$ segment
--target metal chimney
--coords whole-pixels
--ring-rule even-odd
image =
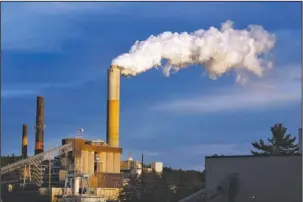
[[[36,127],[35,142],[35,155],[40,153],[44,152],[44,97],[40,96],[37,97],[36,120],[36,124],[35,129]]]
[[[25,124],[23,124],[22,129],[22,157],[26,158],[27,157],[27,153],[28,139],[28,126]]]

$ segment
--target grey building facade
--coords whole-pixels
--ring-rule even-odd
[[[292,156],[228,156],[206,157],[205,162],[206,175],[205,200],[213,202],[302,202],[302,155],[294,155]]]

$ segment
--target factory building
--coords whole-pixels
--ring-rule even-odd
[[[99,141],[85,140],[81,138],[71,138],[62,140],[62,145],[69,143],[71,143],[74,150],[67,155],[61,158],[61,164],[64,171],[73,170],[77,173],[87,174],[90,178],[90,187],[97,187],[118,188],[122,186],[122,177],[120,173],[120,157],[122,152],[122,148],[109,146],[103,141]],[[65,180],[65,175],[61,174],[61,180]],[[73,168],[69,167],[72,166]]]
[[[107,138],[106,143],[103,141],[97,141],[85,140],[81,138],[70,138],[61,140],[63,145],[71,142],[73,149],[72,153],[64,157],[61,162],[65,170],[70,170],[67,165],[70,164],[74,167],[74,172],[85,174],[90,177],[90,187],[96,187],[119,188],[123,186],[123,177],[120,171],[120,161],[122,152],[122,148],[119,147],[119,136],[120,114],[120,68],[116,66],[112,66],[108,69],[107,112],[107,127],[106,136]],[[68,163],[70,159],[72,163]]]
[[[129,155],[128,159],[124,161],[121,161],[121,167],[120,169],[123,174],[124,174],[124,178],[127,180],[128,179],[132,176],[137,176],[141,175],[142,171],[142,165],[139,161],[135,160]],[[144,172],[149,172],[162,173],[163,171],[163,163],[161,162],[151,162],[153,163],[149,166],[151,167],[145,167],[143,168]]]
[[[132,157],[128,157],[128,159],[124,161],[121,161],[121,170],[125,170],[132,169],[134,168],[141,169],[142,166],[140,162],[136,160],[135,161]]]
[[[205,199],[212,202],[221,201],[231,201],[236,202],[245,201],[268,202],[268,201],[283,202],[287,201],[292,202],[302,202],[302,155],[284,155],[282,156],[226,156],[206,157],[205,163],[206,175]]]
[[[42,160],[52,152],[44,150],[44,130],[45,126],[44,119],[44,97],[38,95],[36,105],[35,144],[34,156],[28,158],[27,150],[28,142],[27,125],[23,125],[21,152],[22,157],[25,161],[18,161],[14,164],[10,164],[15,158],[1,159],[6,167],[0,169],[6,172],[5,176],[1,174],[1,180],[5,177],[6,181],[14,180],[18,178],[22,180],[24,185],[28,181],[35,185],[37,189],[48,187],[59,187],[58,190],[62,188],[72,188],[75,195],[80,194],[80,187],[87,190],[92,191],[99,196],[106,198],[117,198],[116,194],[123,185],[123,176],[120,170],[120,161],[122,150],[120,146],[119,130],[120,120],[120,67],[115,66],[111,66],[108,71],[108,87],[106,135],[106,141],[100,141],[86,140],[82,138],[67,138],[62,140],[62,146],[57,148],[53,148],[52,151],[58,151],[59,155],[55,156],[55,160]],[[9,200],[13,193],[8,193],[7,198]],[[66,152],[60,149],[66,148]]]
[[[136,160],[129,156],[127,160],[123,161],[121,161],[121,164],[120,169],[123,174],[125,180],[127,180],[132,176],[141,175],[142,171],[142,166],[140,162]]]

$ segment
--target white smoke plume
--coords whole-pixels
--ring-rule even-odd
[[[164,74],[168,77],[172,70],[177,71],[192,65],[200,65],[205,68],[210,77],[214,79],[220,76],[231,69],[235,70],[237,74],[237,81],[244,81],[245,77],[245,69],[260,77],[262,76],[265,69],[271,67],[271,61],[266,59],[266,56],[274,46],[276,40],[275,35],[268,32],[259,25],[249,25],[246,29],[240,30],[233,29],[233,22],[227,20],[219,29],[211,27],[207,30],[200,29],[192,33],[185,32],[181,33],[164,32],[156,36],[150,36],[146,41],[136,41],[128,53],[123,54],[119,56],[112,61],[112,65],[120,66],[122,75],[127,76],[131,75],[133,76],[146,71],[152,68],[163,67]],[[164,65],[162,63],[166,61]]]

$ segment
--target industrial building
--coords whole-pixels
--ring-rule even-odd
[[[223,201],[232,202],[252,201],[259,202],[267,202],[271,201],[280,202],[302,202],[302,127],[300,127],[298,137],[299,152],[296,154],[272,155],[257,155],[221,156],[213,156],[205,157],[205,171],[206,177],[205,188],[179,201],[180,202],[196,202],[200,201],[219,202]]]
[[[292,202],[302,202],[302,155],[296,155],[288,156],[282,155],[284,156],[228,156],[206,157],[205,167],[206,171],[206,185],[205,189],[208,190],[205,196],[206,201],[211,201],[213,202],[231,199],[230,200],[235,202],[246,201],[269,202],[267,201],[283,202],[287,201]]]
[[[85,140],[81,138],[74,138],[70,139],[62,139],[62,145],[70,143],[72,144],[72,151],[64,156],[61,157],[61,164],[62,168],[61,173],[66,173],[60,175],[62,180],[64,181],[68,170],[74,170],[77,174],[83,173],[88,175],[90,179],[90,187],[100,188],[104,187],[111,188],[122,188],[122,179],[120,171],[120,158],[122,151],[122,149],[118,147],[113,147],[108,145],[103,141],[99,141]]]
[[[139,161],[135,160],[129,155],[128,159],[124,161],[121,161],[121,164],[120,169],[123,174],[125,181],[128,181],[131,176],[140,175],[141,175],[142,171],[142,165]]]
[[[48,151],[44,151],[44,131],[45,127],[44,118],[44,97],[38,95],[37,100],[35,135],[35,147],[34,156],[29,157],[27,153],[28,140],[27,125],[22,125],[22,135],[21,156],[14,158],[2,158],[1,179],[3,184],[2,189],[2,198],[3,202],[15,201],[15,202],[27,200],[27,196],[34,195],[25,193],[31,193],[35,190],[40,194],[34,194],[36,198],[28,198],[29,201],[53,201],[59,199],[54,199],[55,195],[62,197],[68,193],[61,188],[72,191],[67,194],[72,195],[94,194],[110,200],[117,198],[119,191],[123,185],[123,177],[120,168],[122,149],[119,142],[120,96],[120,67],[115,66],[111,66],[108,70],[107,120],[106,141],[99,140],[95,141],[91,140],[86,140],[79,137],[62,139],[62,146],[52,149]],[[36,196],[42,195],[45,191],[48,197],[40,198]],[[29,192],[25,192],[19,195],[23,191],[28,189],[32,190]],[[50,159],[51,156],[55,158]]]
[[[179,201],[180,202],[197,202],[201,201],[210,202],[220,202],[224,201],[229,202],[240,202],[244,201],[261,202],[268,202],[272,201],[277,202],[302,202],[302,154],[297,154],[295,155],[279,155],[255,156],[251,155],[233,156],[215,156],[205,157],[205,171],[206,177],[205,188]]]

